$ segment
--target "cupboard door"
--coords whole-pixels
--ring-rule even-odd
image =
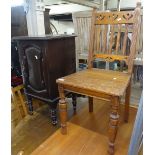
[[[37,92],[38,91],[45,91],[46,89],[44,75],[43,62],[43,60],[44,62],[42,53],[41,48],[40,48],[34,45],[32,45],[30,46],[26,48],[25,47],[24,54],[24,61],[26,66],[27,80],[27,86],[31,88],[32,90]]]

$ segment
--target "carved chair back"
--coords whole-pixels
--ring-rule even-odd
[[[89,47],[88,68],[92,68],[93,66],[93,61],[96,59],[102,59],[105,61],[112,62],[116,60],[122,62],[122,61],[126,63],[128,70],[129,73],[131,73],[133,68],[133,60],[135,56],[136,52],[136,42],[140,25],[140,13],[141,3],[137,3],[137,6],[134,11],[124,11],[108,12],[104,12],[93,10],[92,19],[90,38],[89,45]],[[127,40],[128,40],[132,41],[128,43]]]

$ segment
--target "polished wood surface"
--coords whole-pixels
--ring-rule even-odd
[[[88,66],[89,69],[72,74],[68,76],[57,79],[56,81],[58,84],[60,100],[59,103],[60,118],[61,124],[61,134],[67,134],[67,122],[66,124],[67,116],[67,103],[65,99],[65,91],[68,91],[89,96],[90,97],[99,98],[103,100],[110,100],[111,106],[109,128],[109,146],[108,150],[109,154],[114,155],[114,149],[115,141],[117,133],[119,118],[120,100],[126,91],[125,106],[125,112],[126,114],[124,120],[128,121],[129,108],[130,96],[130,87],[131,83],[130,83],[133,66],[133,61],[135,56],[136,50],[136,44],[139,26],[140,26],[140,3],[137,3],[137,7],[136,7],[135,11],[131,12],[128,11],[124,12],[96,12],[96,10],[93,10],[92,18],[92,22],[90,36],[90,40]],[[95,59],[95,52],[100,53],[102,45],[100,41],[101,35],[101,26],[109,24],[110,29],[108,38],[110,38],[107,46],[108,48],[107,53],[109,57],[105,56],[105,61],[112,61],[117,60],[117,56],[110,57],[110,55],[116,54],[123,55],[122,57],[118,56],[119,59],[126,59],[122,52],[124,51],[120,47],[120,42],[121,24],[133,24],[132,40],[131,41],[130,52],[127,58],[127,64],[128,68],[127,73],[123,72],[110,71],[97,69],[93,69],[93,62]],[[113,47],[114,37],[115,32],[114,31],[114,26],[118,26],[117,38],[116,43],[116,47]],[[93,111],[93,104],[91,101],[89,111]],[[120,67],[120,71],[123,71],[123,67]],[[126,36],[124,39],[126,40]],[[119,63],[123,63],[122,61]]]
[[[115,96],[122,96],[129,82],[130,78],[130,74],[114,71],[108,70],[104,70],[98,69],[92,68],[94,69],[89,69],[77,72],[73,74],[57,79],[57,83],[62,84],[65,89],[72,87],[73,87],[73,90],[76,86],[77,90],[79,88],[84,89],[90,91],[94,91],[100,93],[107,94]]]
[[[72,118],[69,118],[67,125],[68,131],[67,135],[63,135],[60,133],[60,129],[58,130],[49,137],[34,150],[31,155],[45,155],[43,154],[52,155],[104,155],[108,155],[107,151],[108,147],[107,143],[108,141],[108,131],[109,119],[108,112],[109,114],[111,108],[110,107],[109,102],[94,99],[94,109],[93,113],[88,113],[87,103],[81,108],[78,110],[76,115],[72,114]],[[123,115],[124,107],[122,104],[120,107],[120,119],[119,124],[118,137],[116,140],[116,148],[115,155],[126,155],[127,153],[134,122],[137,109],[130,107],[130,112],[131,114],[129,118],[129,122],[127,124],[123,123]],[[80,103],[85,104],[80,101],[79,106],[82,104]],[[71,111],[71,107],[69,109],[70,113]]]

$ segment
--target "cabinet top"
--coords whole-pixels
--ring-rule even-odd
[[[76,37],[76,35],[68,35],[64,34],[61,34],[57,35],[46,35],[32,36],[17,36],[12,38],[12,41],[17,40],[49,40],[58,39],[65,38]]]

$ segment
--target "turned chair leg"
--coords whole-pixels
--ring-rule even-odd
[[[89,112],[93,112],[93,97],[88,97],[89,107]]]
[[[29,111],[29,114],[32,115],[33,115],[33,110],[32,97],[28,95],[26,95],[27,103]]]
[[[76,114],[76,107],[77,101],[77,97],[75,93],[72,93],[72,102],[73,106],[74,114]]]
[[[59,102],[59,110],[60,116],[61,130],[62,135],[63,134],[67,134],[67,122],[66,124],[67,120],[67,103],[65,99],[65,96],[63,87],[59,84],[58,85],[60,99]]]
[[[127,122],[128,122],[129,114],[129,106],[130,102],[131,88],[131,82],[130,82],[126,90],[125,99],[125,104],[124,117],[124,121]]]
[[[119,120],[119,113],[118,115],[120,101],[119,97],[115,96],[117,97],[112,97],[111,101],[112,101],[110,116],[109,132],[109,146],[108,153],[111,155],[115,154],[114,153],[114,145],[117,133],[118,124]]]

